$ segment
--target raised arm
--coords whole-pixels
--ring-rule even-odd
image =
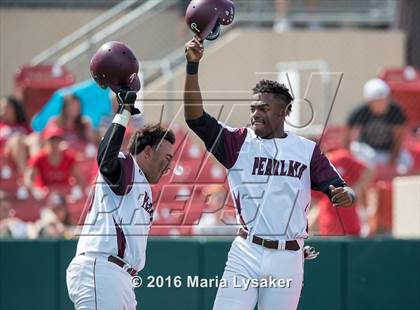
[[[137,113],[138,109],[134,109],[134,103],[136,99],[136,95],[135,92],[129,91],[120,91],[118,95],[120,106],[116,115],[115,116],[111,125],[107,130],[104,137],[99,145],[97,157],[98,166],[101,173],[107,180],[110,183],[114,185],[118,185],[122,173],[121,164],[118,158],[119,153],[123,142],[124,134],[130,118],[133,113]]]
[[[202,98],[199,85],[198,75],[198,71],[199,63],[203,55],[204,51],[203,45],[199,39],[196,37],[191,40],[185,45],[185,53],[187,61],[187,71],[184,90],[184,112],[186,120],[194,120],[200,118],[203,114],[203,105]]]

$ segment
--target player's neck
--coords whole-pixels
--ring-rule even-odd
[[[140,157],[140,156],[136,158],[136,161],[137,163],[148,183],[152,184],[153,183],[150,176],[151,174],[149,167],[150,169],[150,162],[148,162],[144,157]]]
[[[284,126],[282,126],[275,131],[274,131],[270,134],[266,136],[260,138],[265,139],[273,139],[278,138],[280,139],[285,138],[287,137],[287,133],[284,130]]]

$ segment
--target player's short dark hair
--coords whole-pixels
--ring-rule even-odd
[[[146,146],[157,147],[162,140],[166,140],[172,144],[175,144],[176,139],[174,134],[172,130],[162,127],[158,124],[146,125],[142,128],[136,131],[131,137],[128,145],[128,149],[129,153],[133,155],[137,155],[143,151]]]
[[[253,89],[253,93],[256,94],[265,93],[269,93],[273,94],[278,98],[285,102],[288,106],[288,113],[290,113],[292,109],[292,107],[291,102],[294,100],[289,90],[285,85],[273,80],[264,80],[264,79],[259,81]]]

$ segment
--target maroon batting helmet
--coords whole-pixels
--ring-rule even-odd
[[[213,40],[217,39],[220,33],[220,25],[228,25],[233,22],[235,13],[235,7],[233,1],[229,0],[192,0],[187,9],[185,17],[188,25],[194,33],[202,39]]]
[[[139,65],[138,61],[134,53],[128,46],[121,42],[115,41],[110,41],[101,46],[91,59],[90,66],[91,77],[103,88],[110,87],[115,93],[122,88],[129,88],[135,91],[139,91],[141,87],[138,75]]]

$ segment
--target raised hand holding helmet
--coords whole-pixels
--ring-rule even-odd
[[[229,0],[192,0],[187,9],[185,16],[186,21],[190,29],[199,37],[203,40],[205,39],[210,40],[214,40],[218,38],[220,34],[220,25],[228,26],[233,22],[235,13],[235,7],[233,1]]]

